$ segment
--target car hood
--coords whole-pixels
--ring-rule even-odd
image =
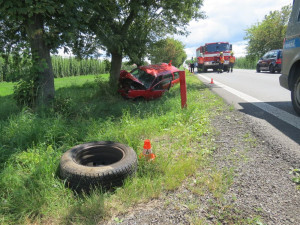
[[[162,76],[168,74],[174,73],[175,72],[179,72],[179,69],[171,65],[171,63],[167,64],[168,63],[160,63],[162,64],[158,64],[143,66],[138,67],[138,69],[143,71],[150,76],[159,77],[157,76]],[[146,87],[144,81],[145,80],[141,80],[136,77],[131,73],[124,70],[121,70],[120,73],[120,77],[119,81],[121,82],[124,80],[129,79],[142,85]]]
[[[147,73],[154,76],[159,76],[169,74],[174,72],[178,72],[179,70],[179,69],[175,67],[170,64],[169,64],[164,63],[160,64],[144,66],[139,67],[140,69],[145,71]]]
[[[120,80],[129,79],[143,85],[143,83],[130,73],[125,70],[121,70],[120,73]]]

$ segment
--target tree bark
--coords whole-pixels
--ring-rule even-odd
[[[50,50],[45,41],[44,36],[44,31],[43,16],[39,14],[35,14],[29,18],[26,24],[26,30],[30,45],[31,49],[33,64],[37,69],[36,71],[38,75],[38,82],[37,101],[39,105],[46,105],[54,99],[55,92],[54,85],[54,78],[52,64],[50,54]]]
[[[117,89],[117,86],[120,73],[122,62],[122,54],[118,53],[119,52],[115,52],[110,54],[112,55],[111,60],[112,58],[111,63],[110,80],[110,85],[111,83],[112,88]]]

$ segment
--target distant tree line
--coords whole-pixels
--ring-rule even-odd
[[[270,11],[268,15],[265,15],[264,19],[260,22],[256,23],[246,30],[246,35],[243,39],[248,40],[248,44],[246,49],[247,51],[247,55],[248,59],[253,61],[263,56],[267,52],[273,49],[280,49],[282,48],[288,22],[291,12],[291,5],[288,5],[281,8],[281,10]]]
[[[76,76],[80,75],[97,74],[109,73],[109,67],[107,66],[107,62],[96,59],[83,59],[79,60],[73,57],[65,58],[59,56],[55,56],[53,57],[52,58],[52,65],[53,67],[54,77],[61,77]]]
[[[238,57],[236,60],[235,67],[245,69],[255,69],[258,60],[267,52],[274,49],[280,49],[282,48],[288,22],[291,12],[291,5],[288,5],[281,8],[281,10],[270,11],[269,14],[265,15],[264,19],[260,22],[253,24],[250,28],[246,29],[246,34],[244,39],[249,41],[246,48],[247,52],[246,57]]]

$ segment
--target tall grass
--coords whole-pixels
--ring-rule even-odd
[[[258,58],[242,57],[238,57],[240,58],[237,58],[234,66],[236,67],[234,68],[245,69],[256,69],[256,65],[258,60]]]
[[[55,79],[56,89],[56,99],[52,107],[47,110],[33,111],[27,108],[17,108],[8,91],[3,91],[7,86],[0,86],[0,93],[6,93],[0,97],[0,224],[97,224],[113,213],[126,211],[128,207],[145,200],[158,197],[162,191],[176,189],[187,177],[192,175],[204,162],[214,147],[210,122],[211,118],[223,109],[223,102],[213,94],[202,84],[195,77],[187,76],[187,92],[188,105],[187,109],[181,109],[179,84],[175,86],[160,99],[145,102],[125,101],[117,93],[112,93],[108,83],[108,75],[95,76],[91,76]],[[153,163],[140,158],[137,174],[132,178],[127,180],[124,185],[113,192],[102,193],[101,190],[95,190],[89,195],[78,195],[63,185],[64,181],[59,178],[58,173],[59,160],[63,153],[75,145],[86,142],[100,140],[107,140],[119,142],[129,145],[139,155],[142,151],[144,139],[150,139],[154,151],[157,157]]]
[[[91,75],[101,74],[109,72],[109,66],[108,68],[109,63],[104,60],[92,59],[83,59],[79,60],[74,57],[64,58],[60,56],[52,56],[51,58],[53,70],[55,78],[64,77],[84,75],[93,74]],[[9,82],[12,81],[17,81],[24,76],[25,72],[29,70],[31,63],[29,59],[24,57],[22,58],[18,58],[17,62],[13,57],[9,57],[7,64],[2,57],[0,57],[0,82],[5,81]]]
[[[52,63],[54,75],[56,78],[59,77],[64,77],[75,76],[91,74],[102,74],[108,72],[107,70],[106,72],[106,66],[104,62],[96,59],[85,59],[79,60],[73,57],[65,58],[64,58],[60,56],[52,56]]]

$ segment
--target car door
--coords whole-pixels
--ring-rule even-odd
[[[171,87],[172,83],[172,78],[166,78],[168,79],[163,79],[152,87],[150,90],[147,90],[147,96],[144,98],[149,99],[154,99],[162,96],[163,93]]]
[[[179,72],[175,72],[173,73],[174,77],[172,83],[172,84],[179,83]]]
[[[270,65],[276,61],[277,55],[277,51],[272,51],[269,56],[267,60],[267,66],[270,67]]]
[[[261,69],[264,70],[268,70],[269,66],[268,65],[268,61],[271,55],[271,52],[267,52],[262,58],[261,63]]]

